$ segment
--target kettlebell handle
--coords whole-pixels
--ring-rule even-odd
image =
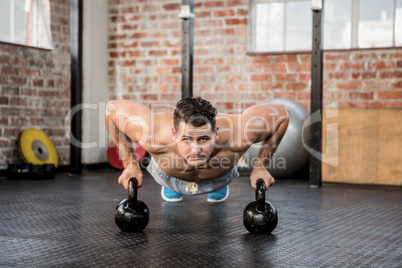
[[[130,178],[128,188],[128,205],[131,207],[135,206],[135,205],[137,202],[137,195],[138,181],[137,179],[133,177],[134,178]]]
[[[256,183],[256,193],[257,209],[260,211],[264,211],[266,210],[265,193],[265,183],[263,179],[258,179]]]

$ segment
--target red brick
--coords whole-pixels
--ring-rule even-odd
[[[214,19],[216,20],[209,19],[211,20],[204,20],[202,25],[205,27],[218,27],[223,26],[223,21],[219,19],[220,20]]]
[[[2,85],[3,94],[6,95],[18,95],[19,93],[19,88],[17,87],[11,86],[13,87]]]
[[[136,30],[138,27],[138,25],[134,24],[126,24],[122,25],[122,31],[127,30]]]
[[[211,16],[211,12],[209,11],[200,11],[202,12],[197,11],[196,13],[195,11],[195,16],[197,19],[209,17]]]
[[[347,89],[357,89],[361,87],[361,82],[359,81],[351,81],[353,82],[338,83],[336,84],[337,88],[342,90]]]
[[[276,80],[277,81],[294,82],[298,81],[297,80],[297,74],[288,74],[290,73],[286,74],[278,73],[274,75],[274,76]]]
[[[206,64],[214,64],[212,65],[222,64],[224,63],[224,59],[222,58],[216,58],[210,57],[212,58],[207,58],[203,60],[203,63]]]
[[[258,90],[259,84],[241,84],[239,85],[238,86],[238,90],[244,91],[249,90]]]
[[[331,71],[335,70],[336,64],[334,63],[325,63],[324,66],[324,70],[327,71]]]
[[[124,57],[126,56],[126,52],[124,51],[120,51],[122,52],[109,52],[109,56],[112,58]]]
[[[392,88],[397,89],[402,89],[402,80],[400,81],[399,81],[395,83],[392,84]]]
[[[171,94],[165,93],[167,94],[161,94],[161,100],[166,101],[170,101],[177,100],[179,96],[176,94]]]
[[[379,99],[402,99],[402,91],[381,91],[377,92],[377,95]]]
[[[374,102],[363,102],[363,108],[387,108],[389,106],[388,103],[384,102],[372,101]]]
[[[247,6],[248,4],[248,0],[228,0],[227,2],[227,6],[231,6],[229,7],[236,6],[236,7]]]
[[[55,86],[55,82],[54,79],[48,79],[50,80],[46,80],[46,86],[49,87],[54,87]]]
[[[179,64],[179,60],[177,59],[162,59],[161,62],[162,65],[177,65]]]
[[[9,64],[10,60],[10,57],[7,55],[0,55],[0,64]]]
[[[380,78],[384,79],[393,78],[402,78],[402,71],[392,71],[390,72],[380,72]]]
[[[26,77],[22,77],[10,76],[8,80],[10,84],[19,85],[25,85],[26,83]]]
[[[327,61],[337,61],[337,62],[341,60],[348,60],[349,58],[349,54],[333,54],[325,53],[324,56],[324,60]]]
[[[364,68],[364,63],[362,62],[354,63],[346,62],[345,62],[340,64],[340,69],[343,70],[363,70]]]
[[[220,10],[214,11],[214,16],[217,17],[221,17],[234,16],[235,14],[234,10],[230,10],[232,9],[228,10]]]
[[[223,36],[228,35],[234,35],[235,33],[235,29],[233,28],[225,28],[221,29],[218,29],[214,30],[214,35],[222,36],[223,34]]]
[[[392,108],[402,108],[402,101],[397,101],[399,102],[390,102],[389,104],[391,109]]]
[[[257,82],[262,81],[270,81],[272,80],[271,75],[263,74],[259,74],[261,75],[252,75],[251,77],[251,81]]]
[[[0,117],[0,125],[4,125],[2,126],[7,125],[9,124],[9,118],[7,117]]]
[[[141,94],[140,97],[143,100],[158,100],[158,95],[156,94]]]
[[[44,80],[42,79],[33,79],[32,82],[33,86],[38,87],[43,87],[44,85]]]
[[[310,92],[297,92],[297,99],[300,100],[310,100],[311,96]]]
[[[402,58],[402,52],[396,52],[394,53],[390,53],[389,56],[390,59],[398,58]]]
[[[161,38],[165,38],[169,35],[165,32],[153,32],[152,34],[151,32],[151,37],[154,38],[159,38],[157,39]]]
[[[296,93],[292,92],[274,92],[273,98],[284,98],[292,100],[295,100],[296,98]]]
[[[21,97],[12,97],[11,99],[10,97],[9,104],[11,105],[22,106],[26,106],[27,104],[27,98]]]
[[[214,69],[211,67],[207,67],[204,66],[200,67],[195,67],[194,70],[195,73],[213,73]]]
[[[370,67],[377,69],[377,70],[380,69],[390,69],[395,67],[395,66],[394,62],[386,62],[382,61],[378,61],[371,64],[373,65]]]
[[[204,7],[209,8],[222,7],[224,6],[223,1],[211,1],[209,2],[204,2]]]
[[[355,54],[353,55],[352,56],[352,60],[360,60],[369,58],[369,55],[367,54]]]
[[[133,15],[129,17],[128,20],[129,21],[134,21],[136,22],[141,20],[145,17],[142,15]],[[124,17],[123,20],[124,22]]]
[[[273,57],[271,56],[253,56],[252,59],[252,63],[256,64],[257,63],[271,63],[273,59]]]
[[[163,29],[178,29],[180,28],[180,24],[179,21],[174,21],[172,22],[163,22],[160,24],[160,28]]]
[[[397,68],[402,68],[402,61],[397,61]]]
[[[237,8],[237,15],[240,16],[247,16],[248,14],[248,9],[244,8]]]
[[[167,50],[153,50],[149,51],[149,56],[166,56],[167,54]]]
[[[8,105],[9,104],[9,100],[8,97],[1,97],[0,95],[0,105]]]
[[[146,55],[145,51],[141,50],[136,50],[132,51],[128,51],[127,53],[129,57],[145,57]]]
[[[137,39],[146,38],[148,35],[148,33],[135,33],[133,34],[132,34],[131,38]]]
[[[171,68],[169,67],[159,67],[156,69],[156,73],[161,75],[163,74],[167,74],[171,73]]]
[[[226,19],[225,21],[227,26],[228,25],[247,25],[247,18],[241,19],[233,18],[235,19]]]
[[[279,63],[281,64],[276,64],[271,66],[273,72],[286,72],[286,64],[284,63]]]
[[[125,67],[130,66],[135,66],[135,62],[136,64],[135,60],[125,60],[121,62],[118,63],[122,66],[127,66]]]
[[[289,90],[304,90],[309,89],[308,84],[306,83],[290,83],[286,85],[286,89]]]
[[[176,42],[170,41],[164,41],[163,44],[163,46],[168,47],[181,47],[181,43],[177,41]]]
[[[333,73],[328,73],[328,79],[332,79],[330,80],[337,79],[344,79],[342,80],[349,79],[350,77],[350,73],[348,72],[337,72]],[[360,73],[353,73],[352,75],[354,79],[356,79],[360,77]],[[325,72],[324,73],[325,75]]]
[[[173,67],[172,69],[172,73],[175,73],[173,74],[177,73],[181,73],[182,72],[182,68],[180,67]]]
[[[166,83],[178,83],[180,82],[180,78],[177,76],[167,76],[163,78],[162,81]]]
[[[372,100],[374,95],[374,92],[361,92],[360,94],[360,98],[366,100]]]
[[[299,73],[299,81],[309,81],[311,78],[311,74],[307,74]]]
[[[19,74],[19,70],[18,68],[14,68],[11,66],[2,66],[1,69],[1,73],[4,75],[17,75]]]
[[[163,8],[166,10],[179,10],[181,6],[181,4],[175,3],[169,3],[171,4],[167,4],[163,5]]]
[[[350,102],[342,100],[342,101],[339,102],[338,105],[339,108],[355,108],[359,106],[359,104],[355,102]]]
[[[0,107],[0,114],[3,116],[19,116],[20,114],[20,110],[14,107]]]

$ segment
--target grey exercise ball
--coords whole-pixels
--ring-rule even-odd
[[[292,175],[302,170],[309,163],[309,155],[303,144],[302,137],[307,145],[309,144],[310,134],[309,128],[307,127],[303,130],[303,124],[309,115],[308,111],[300,104],[294,101],[286,99],[273,99],[266,102],[271,103],[276,103],[285,105],[288,109],[289,113],[289,123],[285,134],[282,140],[272,158],[268,170],[273,177],[284,177]],[[240,170],[244,169],[252,171],[253,163],[258,158],[258,154],[260,149],[260,144],[253,144],[243,156],[239,164]]]

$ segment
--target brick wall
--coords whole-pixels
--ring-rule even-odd
[[[209,99],[222,112],[236,112],[256,103],[272,98],[288,98],[298,101],[309,109],[311,83],[310,79],[311,59],[309,53],[261,55],[247,55],[247,28],[248,0],[225,0],[223,1],[199,1],[195,3],[194,48],[194,94]],[[109,0],[110,32],[109,51],[109,76],[110,98],[126,98],[146,104],[161,102],[175,103],[181,97],[181,21],[177,16],[180,12],[181,0],[149,1]],[[402,106],[402,55],[399,49],[336,51],[325,52],[324,82],[324,98],[326,103],[340,99],[340,107],[360,107],[365,108],[382,107],[397,108]]]
[[[340,100],[339,104],[341,108],[351,107],[362,108],[402,108],[402,50],[400,49],[389,49],[361,50],[338,52],[325,52],[325,58],[324,81],[324,98],[326,102],[333,100]]]
[[[22,161],[17,149],[17,140],[21,131],[29,127],[35,127],[43,130],[51,139],[55,145],[62,165],[69,163],[69,144],[64,131],[64,119],[69,109],[70,103],[70,57],[69,48],[70,44],[69,33],[69,1],[57,0],[51,0],[51,27],[54,49],[50,51],[1,43],[0,50],[0,169],[6,168],[8,164]]]

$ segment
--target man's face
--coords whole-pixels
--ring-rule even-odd
[[[186,123],[180,122],[178,129],[172,128],[172,135],[174,140],[177,141],[178,152],[189,165],[194,166],[200,166],[204,164],[208,159],[214,148],[215,143],[219,137],[218,132],[219,128],[217,126],[213,132],[211,129],[211,124],[207,124],[200,127],[196,127]]]

